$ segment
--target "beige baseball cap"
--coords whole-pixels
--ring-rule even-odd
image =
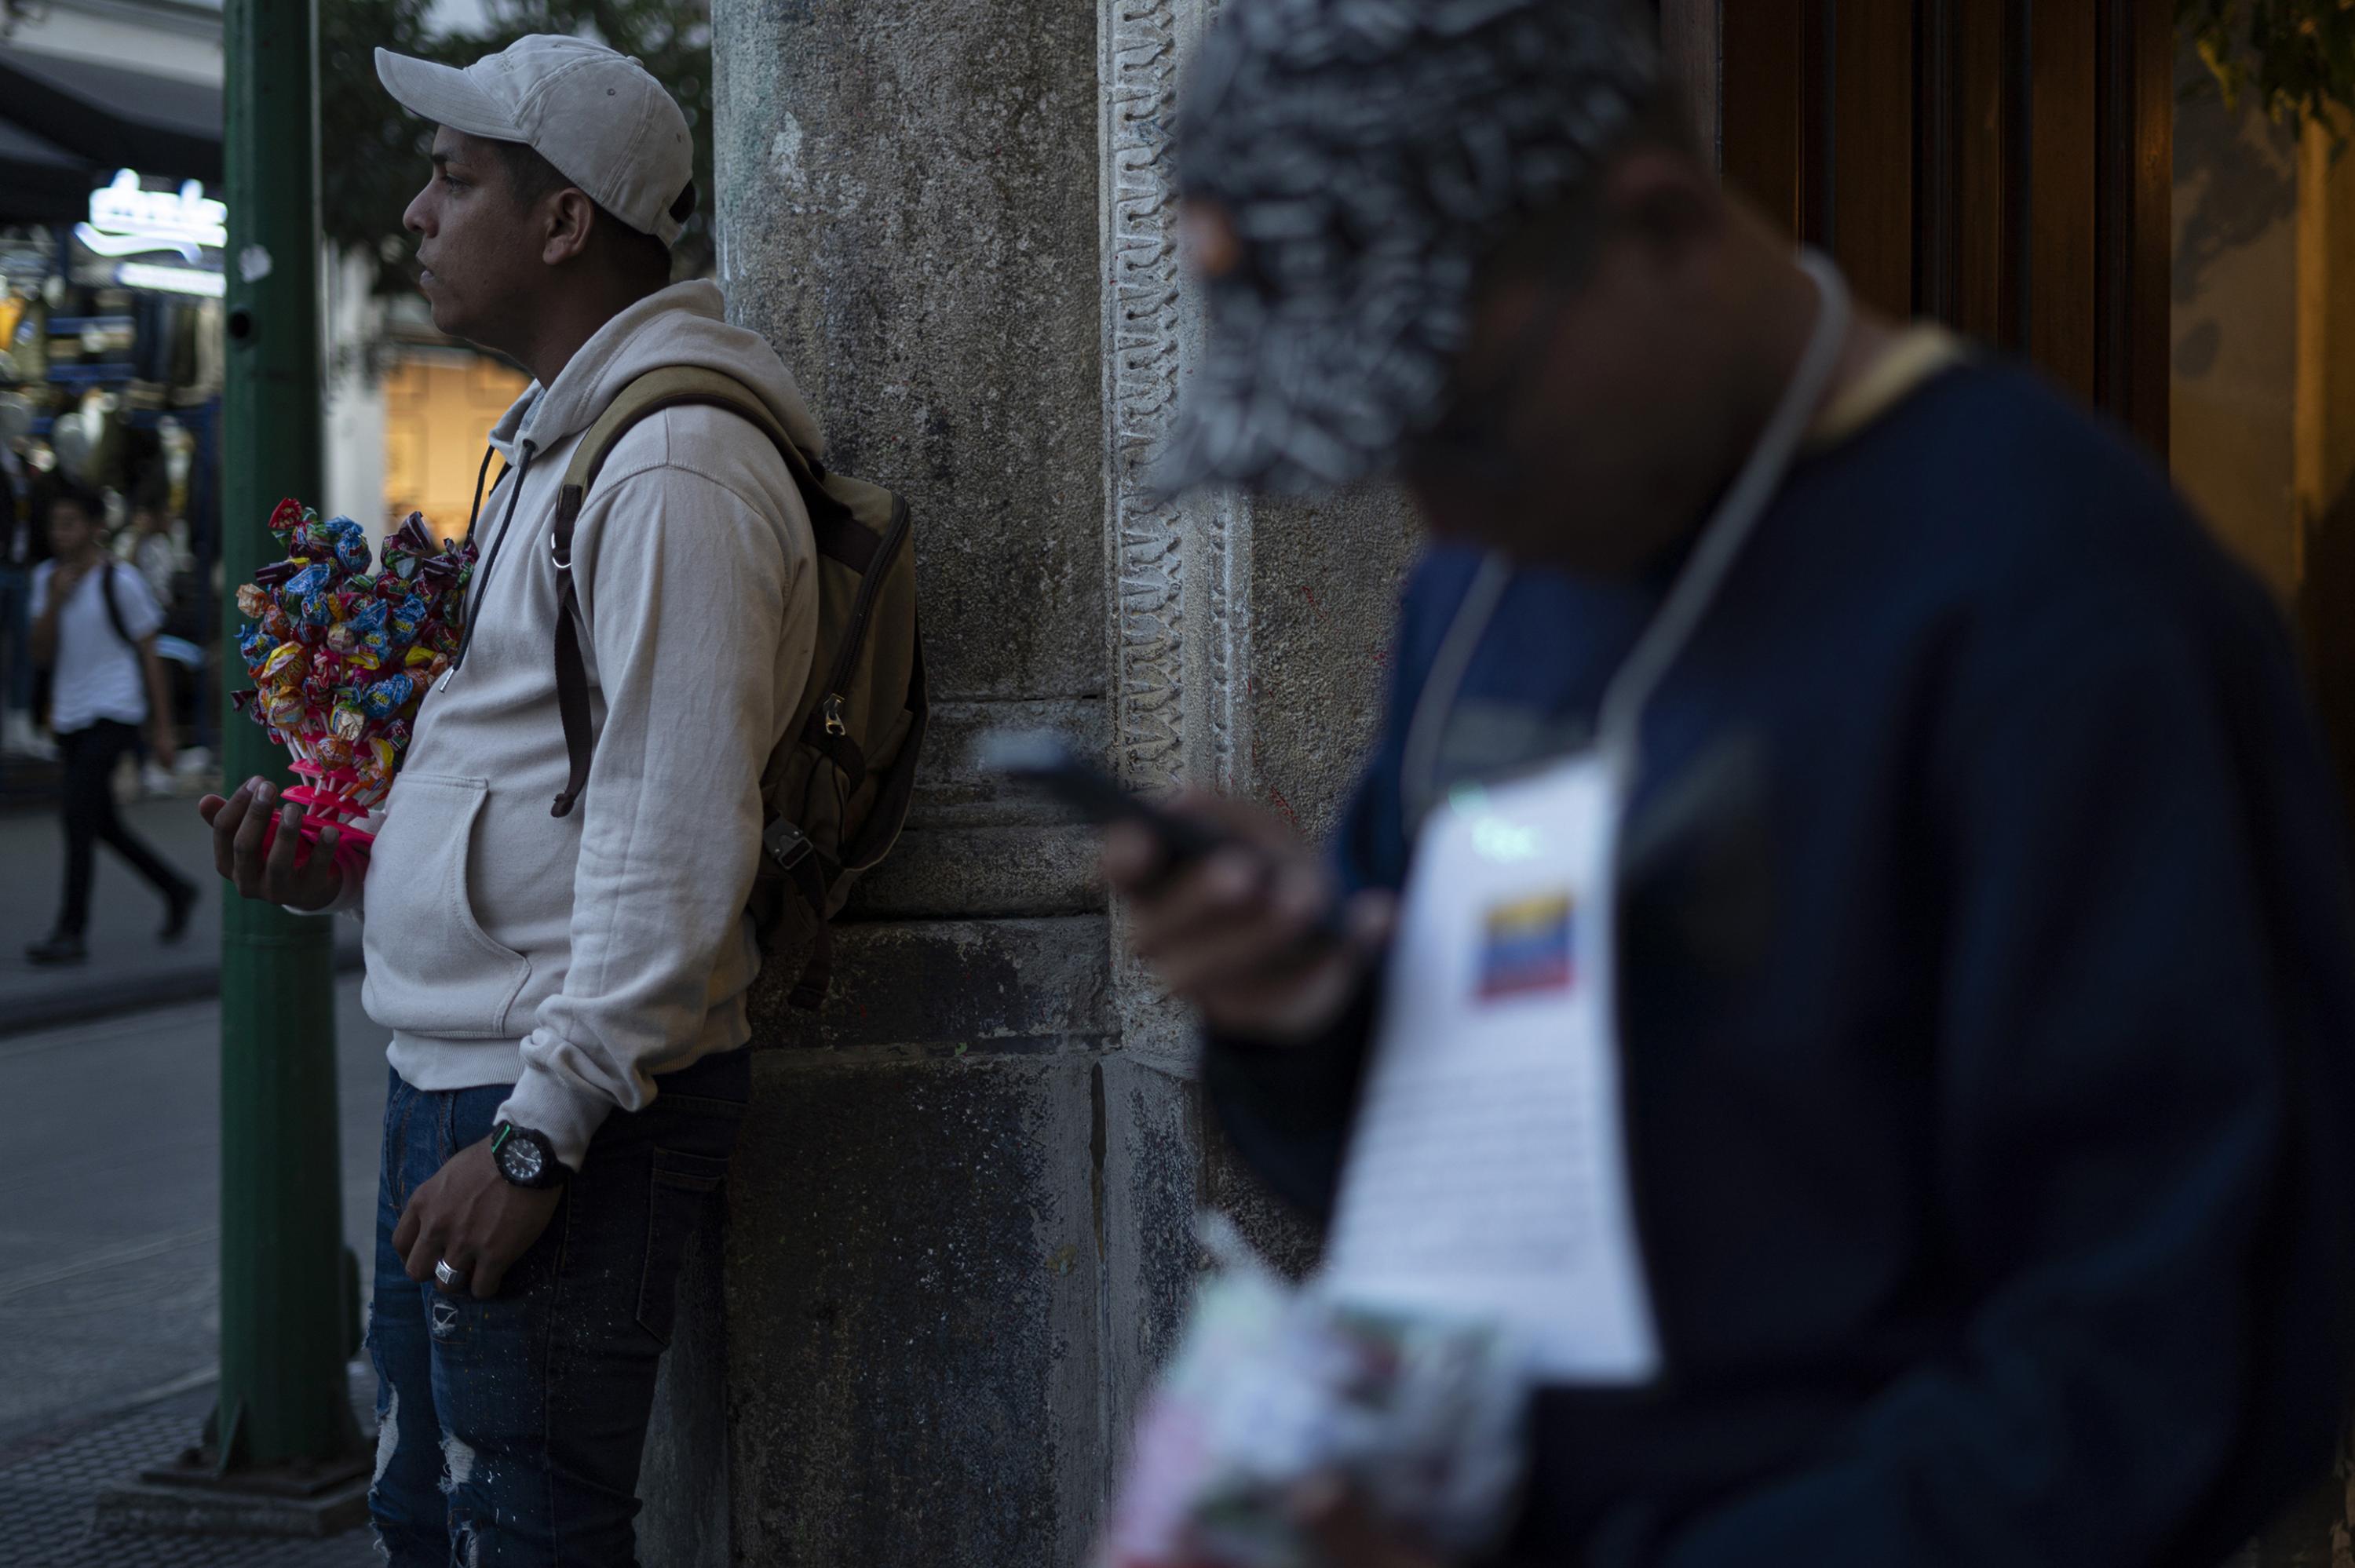
[[[670,245],[692,210],[693,144],[687,122],[677,101],[635,58],[588,39],[560,35],[531,35],[463,69],[376,49],[378,79],[399,103],[421,117],[476,137],[527,143],[586,195],[620,220]]]

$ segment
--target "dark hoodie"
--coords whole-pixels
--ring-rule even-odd
[[[1546,1390],[1537,1407],[1533,1490],[1515,1557],[1592,1568],[2215,1563],[2323,1467],[2348,1395],[2355,956],[2338,806],[2276,612],[2136,450],[2027,376],[1969,365],[1937,374],[1853,437],[1796,467],[1651,706],[1621,860],[1620,998],[1631,1178],[1667,1373],[1641,1393]],[[1603,584],[1529,570],[1514,578],[1470,665],[1440,747],[1442,781],[1504,769],[1574,747],[1664,584]],[[1368,1005],[1305,1051],[1212,1040],[1205,1075],[1228,1136],[1283,1192],[1318,1213],[1329,1203],[1371,1018]],[[1441,549],[1411,579],[1384,731],[1337,841],[1349,885],[1401,886],[1421,802],[1403,799],[1401,755],[1407,719],[1477,561]]]

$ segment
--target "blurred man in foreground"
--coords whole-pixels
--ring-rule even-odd
[[[2214,1563],[2324,1466],[2349,1388],[2350,922],[2336,807],[2274,608],[2213,546],[2141,453],[2030,376],[1850,305],[1838,277],[1724,193],[1688,145],[1652,53],[1601,0],[1230,0],[1189,83],[1178,156],[1211,329],[1169,480],[1305,490],[1396,468],[1434,535],[1406,591],[1385,725],[1327,866],[1253,808],[1201,800],[1238,845],[1173,875],[1141,832],[1106,845],[1139,949],[1208,1017],[1207,1085],[1229,1137],[1284,1192],[1329,1218],[1327,1277],[1364,1299],[1499,1319],[1529,1337],[1544,1374],[1515,1562],[1613,1566]],[[1316,1505],[1335,1563],[1349,1568],[1432,1562],[1344,1497]],[[1350,938],[1316,935],[1337,897]]]

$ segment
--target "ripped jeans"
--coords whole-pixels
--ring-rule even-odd
[[[385,1553],[397,1568],[606,1568],[634,1563],[635,1489],[660,1355],[670,1337],[676,1280],[685,1244],[724,1177],[750,1090],[749,1054],[734,1050],[661,1077],[658,1097],[643,1113],[613,1115],[593,1138],[581,1171],[571,1178],[548,1230],[506,1275],[499,1296],[484,1301],[409,1280],[389,1240],[410,1193],[458,1150],[489,1135],[506,1087],[423,1092],[391,1075],[379,1192],[376,1274],[368,1340],[378,1379],[378,1449],[369,1506]]]

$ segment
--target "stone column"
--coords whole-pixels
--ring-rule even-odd
[[[718,0],[713,15],[719,268],[732,318],[766,334],[795,371],[828,432],[830,463],[900,489],[912,504],[936,717],[917,805],[900,850],[861,890],[842,928],[835,1001],[815,1022],[783,1007],[784,976],[767,976],[757,999],[755,1099],[706,1275],[689,1282],[645,1486],[650,1564],[1077,1565],[1092,1542],[1136,1393],[1170,1340],[1194,1261],[1190,1216],[1206,1201],[1234,1207],[1276,1248],[1298,1239],[1206,1140],[1193,1087],[1189,1026],[1127,961],[1092,870],[1092,835],[979,771],[975,737],[1001,723],[1054,726],[1152,790],[1194,780],[1263,796],[1314,829],[1329,819],[1372,718],[1406,524],[1389,496],[1273,510],[1215,498],[1156,507],[1141,487],[1190,355],[1193,313],[1178,276],[1165,158],[1179,65],[1206,19],[1205,0]]]

